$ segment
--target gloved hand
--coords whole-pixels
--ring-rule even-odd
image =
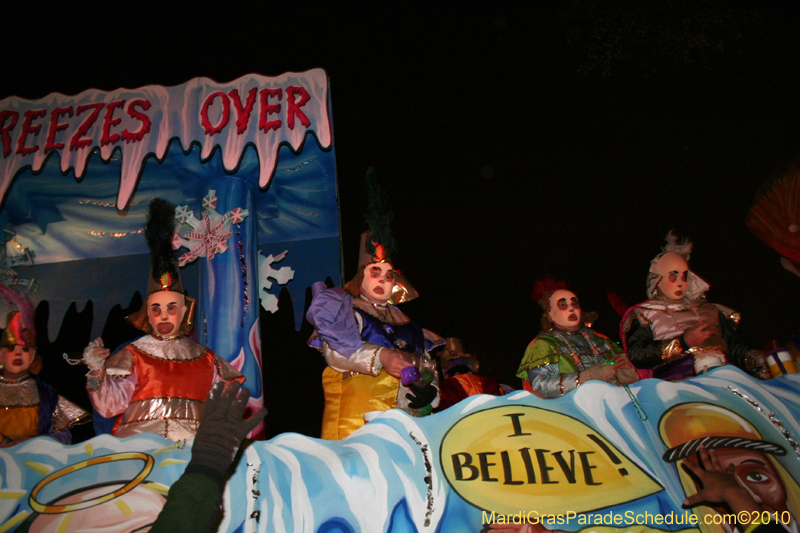
[[[189,466],[201,466],[220,475],[224,474],[231,465],[244,438],[267,414],[267,410],[263,408],[246,419],[242,417],[249,398],[249,390],[245,387],[239,394],[240,383],[219,381],[213,386],[205,403],[205,408],[192,449],[192,459]]]
[[[98,337],[98,338],[90,342],[83,352],[82,362],[95,374],[99,373],[104,367],[105,360],[111,355],[109,349],[104,347],[103,344],[102,338]]]
[[[406,394],[406,397],[409,401],[409,407],[413,409],[420,409],[432,403],[438,392],[436,388],[431,384],[427,384],[423,386],[420,386],[415,383],[409,386],[410,392]]]

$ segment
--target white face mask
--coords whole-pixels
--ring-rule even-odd
[[[660,279],[657,286],[657,292],[658,296],[671,300],[680,300],[685,297],[688,286],[688,273],[689,269],[687,261],[679,254],[674,252],[670,252],[663,255],[659,260],[657,266]]]
[[[36,349],[25,345],[15,345],[15,346],[4,348],[0,348],[0,361],[7,376],[16,376],[26,373],[30,367],[34,359]]]
[[[395,276],[393,266],[389,263],[373,263],[364,267],[364,273],[362,282],[360,288],[361,294],[372,302],[382,304],[387,302],[391,299],[395,282]]]
[[[162,337],[167,337],[177,335],[180,331],[181,324],[187,309],[183,294],[173,291],[159,291],[153,293],[148,297],[147,304],[148,319],[154,333]]]
[[[550,308],[548,315],[552,323],[558,328],[570,331],[574,331],[580,328],[582,312],[577,297],[573,292],[566,290],[556,290],[549,299]]]

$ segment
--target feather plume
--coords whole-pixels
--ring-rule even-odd
[[[398,246],[391,233],[391,226],[393,215],[386,190],[382,189],[376,177],[374,168],[370,167],[366,174],[366,182],[368,197],[368,202],[365,217],[371,232],[371,236],[366,245],[367,252],[371,254],[375,253],[374,241],[383,246],[386,257],[394,258],[397,251]]]
[[[685,237],[681,237],[671,230],[666,237],[667,244],[663,248],[664,253],[674,252],[680,254],[688,261],[690,258],[691,253],[693,249],[693,243]]]
[[[150,203],[147,214],[147,222],[144,229],[145,236],[151,255],[151,272],[153,277],[156,281],[165,272],[177,278],[177,274],[173,261],[172,241],[175,228],[174,204],[159,198],[155,198]]]
[[[569,290],[567,283],[563,281],[557,280],[550,276],[546,277],[535,281],[531,295],[533,300],[538,303],[544,298],[549,298],[556,290]]]
[[[23,327],[27,329],[34,330],[34,308],[32,303],[27,296],[0,282],[0,297],[7,299],[10,303],[18,308]]]
[[[609,302],[612,307],[622,318],[627,311],[629,307],[616,292],[607,292],[607,298]]]

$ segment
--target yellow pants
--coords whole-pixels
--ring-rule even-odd
[[[344,378],[345,375],[327,366],[323,373],[322,378],[325,401],[322,425],[322,439],[335,440],[344,438],[365,424],[363,415],[371,411],[385,411],[396,407],[399,380],[390,375],[384,370],[376,377],[365,374],[357,374]]]

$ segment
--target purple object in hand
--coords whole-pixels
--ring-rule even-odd
[[[408,386],[413,383],[419,380],[420,376],[418,369],[414,366],[410,366],[402,369],[401,372],[401,381],[404,386]]]

